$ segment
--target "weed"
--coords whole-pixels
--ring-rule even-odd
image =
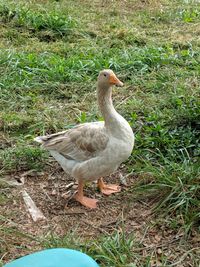
[[[170,24],[174,22],[193,23],[195,23],[199,21],[200,19],[200,13],[199,6],[197,5],[187,5],[184,7],[177,7],[172,13],[171,9],[166,10],[165,12],[161,11],[156,11],[151,18],[151,19],[156,21],[159,22],[159,21],[168,24]]]
[[[20,7],[13,9],[8,6],[2,5],[0,7],[0,13],[3,22],[12,22],[15,27],[24,27],[32,31],[50,30],[62,36],[62,35],[66,35],[70,33],[71,29],[75,26],[75,22],[70,18],[72,17],[67,17],[61,13],[53,12],[47,13],[43,11],[43,12],[38,13],[28,9],[21,7]]]
[[[134,252],[133,252],[135,244],[134,238],[130,236],[129,239],[124,232],[121,233],[117,232],[112,234],[114,235],[109,237],[105,237],[98,241],[99,242],[94,241],[90,249],[89,250],[90,253],[94,254],[96,259],[105,266],[115,267],[124,266],[136,266],[135,264],[137,261],[137,255],[134,255]]]
[[[82,244],[83,242],[80,237],[77,237],[75,233],[69,233],[68,235],[61,237],[57,236],[51,232],[50,233],[50,234],[46,236],[42,242],[43,246],[46,248],[63,248],[78,249],[82,248]]]
[[[103,266],[115,267],[124,266],[136,266],[134,262],[137,261],[137,255],[133,253],[133,251],[135,244],[134,238],[132,237],[127,238],[127,237],[124,231],[120,232],[115,232],[112,236],[108,237],[105,236],[97,240],[91,241],[93,240],[84,240],[77,236],[73,233],[69,233],[69,235],[62,237],[58,237],[51,233],[50,236],[46,236],[43,242],[43,246],[50,248],[60,247],[76,249],[80,250],[85,253],[86,253],[92,257]]]
[[[23,145],[21,146],[19,146],[19,143],[16,147],[12,147],[0,152],[0,160],[1,158],[0,165],[2,170],[11,171],[15,171],[31,169],[36,169],[41,170],[41,168],[45,166],[44,165],[45,153],[40,148],[28,146],[28,147]]]
[[[199,222],[200,218],[200,214],[198,208],[200,204],[200,200],[199,196],[200,190],[199,182],[200,176],[199,162],[195,163],[195,164],[181,152],[179,158],[182,158],[182,162],[175,161],[174,154],[177,155],[177,151],[171,151],[172,155],[172,159],[168,158],[160,152],[157,153],[160,160],[156,165],[156,162],[152,163],[149,161],[144,161],[145,166],[142,172],[147,172],[154,177],[155,180],[149,184],[143,185],[137,189],[147,192],[157,192],[160,196],[160,200],[157,206],[157,210],[160,211],[166,215],[166,213],[174,214],[182,216],[182,225],[185,229],[187,234],[195,224]],[[187,151],[185,155],[188,155]]]
[[[33,241],[34,239],[33,237],[21,231],[16,227],[18,225],[9,225],[9,219],[1,215],[0,218],[0,237],[1,235],[0,244],[0,253],[3,255],[5,255],[5,253],[11,253],[11,251],[10,251],[13,245],[17,247],[18,253],[24,246],[24,244]],[[9,242],[6,242],[6,240],[9,240]],[[18,256],[19,258],[19,255],[16,255],[16,257]],[[13,259],[13,254],[12,257]]]

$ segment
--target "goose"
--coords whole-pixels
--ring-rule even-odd
[[[85,207],[93,209],[97,207],[97,200],[95,199],[86,197],[83,191],[85,182],[97,180],[97,184],[99,189],[103,194],[108,195],[122,191],[121,190],[120,186],[115,184],[105,184],[102,178],[116,171],[120,164],[127,159],[131,155],[134,144],[134,135],[132,129],[129,124],[114,108],[112,100],[112,86],[115,85],[120,87],[124,85],[117,77],[113,71],[109,69],[104,70],[100,71],[97,81],[97,94],[98,106],[105,121],[92,122],[80,124],[68,130],[49,135],[36,137],[34,140],[42,144],[42,147],[50,152],[50,153],[61,166],[64,171],[73,177],[78,181],[78,188],[74,198]]]

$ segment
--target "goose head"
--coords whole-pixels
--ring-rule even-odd
[[[98,87],[100,88],[107,89],[114,85],[119,86],[123,86],[123,84],[117,77],[113,71],[109,69],[105,69],[105,70],[100,71],[97,82],[98,83]]]

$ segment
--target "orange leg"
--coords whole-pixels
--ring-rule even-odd
[[[98,180],[98,186],[101,192],[106,195],[110,195],[110,194],[119,192],[121,191],[121,187],[119,185],[111,184],[106,185],[103,181],[102,177],[101,179],[100,177]]]
[[[78,191],[74,197],[76,200],[77,201],[83,205],[83,206],[93,209],[97,208],[97,204],[96,206],[97,200],[95,199],[89,198],[84,196],[83,194],[83,190],[84,184],[82,180],[79,180],[78,185]]]

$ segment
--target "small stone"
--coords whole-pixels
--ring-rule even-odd
[[[51,195],[56,195],[57,193],[55,189],[53,191],[52,189]]]
[[[161,238],[159,235],[155,235],[155,240],[159,242],[160,242]]]
[[[161,255],[162,253],[162,252],[161,248],[158,248],[157,250],[157,254]]]

